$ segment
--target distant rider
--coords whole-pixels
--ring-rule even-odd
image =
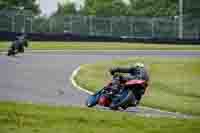
[[[13,41],[11,45],[11,51],[16,54],[17,53],[24,53],[24,47],[28,47],[28,43],[27,36],[25,34],[21,34],[23,35],[17,36],[16,40]]]

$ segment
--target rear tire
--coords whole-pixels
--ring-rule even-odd
[[[15,54],[15,52],[11,49],[9,49],[7,55],[8,56],[12,56],[10,55],[14,56]]]

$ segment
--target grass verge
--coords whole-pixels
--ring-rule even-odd
[[[117,43],[119,42],[113,43],[94,42],[31,42],[30,45],[29,49],[34,50],[200,50],[200,45],[172,45],[162,44],[160,45],[156,44],[152,44],[134,43]],[[9,47],[10,43],[8,42],[0,42],[0,50],[4,50],[4,51]]]
[[[68,133],[66,132],[75,133],[100,133],[104,132],[115,133],[130,133],[134,132],[141,133],[167,133],[172,132],[181,133],[185,132],[190,133],[198,133],[200,129],[199,125],[200,121],[199,119],[183,119],[161,118],[148,118],[131,115],[126,113],[105,111],[100,111],[93,109],[82,108],[70,107],[52,107],[44,105],[20,104],[5,102],[0,102],[0,132],[3,133],[56,133],[54,132],[63,133]]]
[[[116,60],[112,62],[101,62],[96,64],[92,64],[84,65],[79,72],[75,77],[76,82],[82,87],[92,91],[95,91],[103,87],[104,84],[111,78],[108,72],[109,69],[115,66],[127,66],[131,63],[138,62],[138,61],[142,62],[146,64],[149,70],[151,79],[150,88],[150,96],[144,97],[141,104],[143,105],[175,112],[179,112],[196,115],[200,115],[200,91],[199,86],[200,76],[200,60],[198,57],[190,58],[172,58],[150,57],[136,57],[134,58],[130,58],[126,60]]]

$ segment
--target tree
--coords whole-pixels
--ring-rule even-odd
[[[150,17],[157,16],[176,16],[178,13],[178,0],[146,0],[130,0],[129,14],[135,16],[152,16]]]
[[[65,1],[64,3],[58,3],[57,5],[57,9],[48,19],[50,27],[50,32],[64,32],[65,24],[65,16],[70,15],[74,15],[78,13],[78,9],[77,11],[75,4],[74,3],[69,1]]]
[[[53,14],[53,16],[58,15],[67,15],[76,14],[78,12],[74,3],[69,1],[66,2],[62,4],[60,3],[58,3],[56,12]]]
[[[8,10],[12,9],[19,10],[29,10],[33,12],[34,14],[38,14],[40,13],[39,6],[36,2],[36,0],[0,0],[0,10]]]
[[[200,13],[200,1],[198,0],[183,0],[184,10],[184,15],[186,16],[190,15],[188,16],[195,17],[199,17],[200,16],[199,11]]]
[[[129,5],[127,5],[121,0],[114,0],[112,3],[111,14],[109,15],[116,16],[127,16],[128,14],[128,9],[127,11],[128,6]]]
[[[33,22],[32,29],[33,27],[33,32],[49,32],[50,30],[49,22],[49,18],[44,16],[36,16],[38,17],[34,17]]]
[[[176,16],[178,13],[178,0],[134,0],[129,0],[129,4],[124,3],[124,1],[122,0],[85,0],[84,6],[82,10],[84,15],[88,15],[105,16],[152,16],[150,17],[157,16]]]
[[[121,0],[85,0],[84,6],[82,10],[83,14],[86,15],[105,16],[122,16],[126,15],[127,11],[127,5]]]

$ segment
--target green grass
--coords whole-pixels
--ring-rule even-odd
[[[152,44],[134,43],[112,43],[94,42],[31,42],[30,45],[29,49],[36,50],[200,50],[200,45],[172,45],[162,44],[160,45],[156,44]],[[1,42],[0,45],[0,50],[6,50],[10,44],[10,42]]]
[[[108,71],[111,67],[116,66],[126,66],[130,65],[130,61],[132,63],[140,61],[146,64],[149,70],[151,79],[150,88],[150,96],[145,96],[141,104],[143,105],[166,110],[185,113],[187,114],[200,115],[200,89],[199,85],[200,77],[200,58],[196,57],[192,58],[179,58],[145,57],[135,57],[124,60],[116,60],[112,62],[102,62],[94,64],[83,65],[77,76],[75,78],[76,82],[82,87],[92,91],[95,91],[103,87],[110,78]]]
[[[183,119],[161,118],[149,118],[141,117],[130,114],[117,112],[103,111],[99,111],[95,109],[80,108],[74,107],[54,107],[43,105],[21,104],[12,103],[4,102],[0,102],[0,132],[3,133],[56,133],[99,133],[105,132],[114,133],[134,133],[132,132],[141,133],[168,133],[172,132],[181,133],[199,133],[200,127],[200,119]]]

